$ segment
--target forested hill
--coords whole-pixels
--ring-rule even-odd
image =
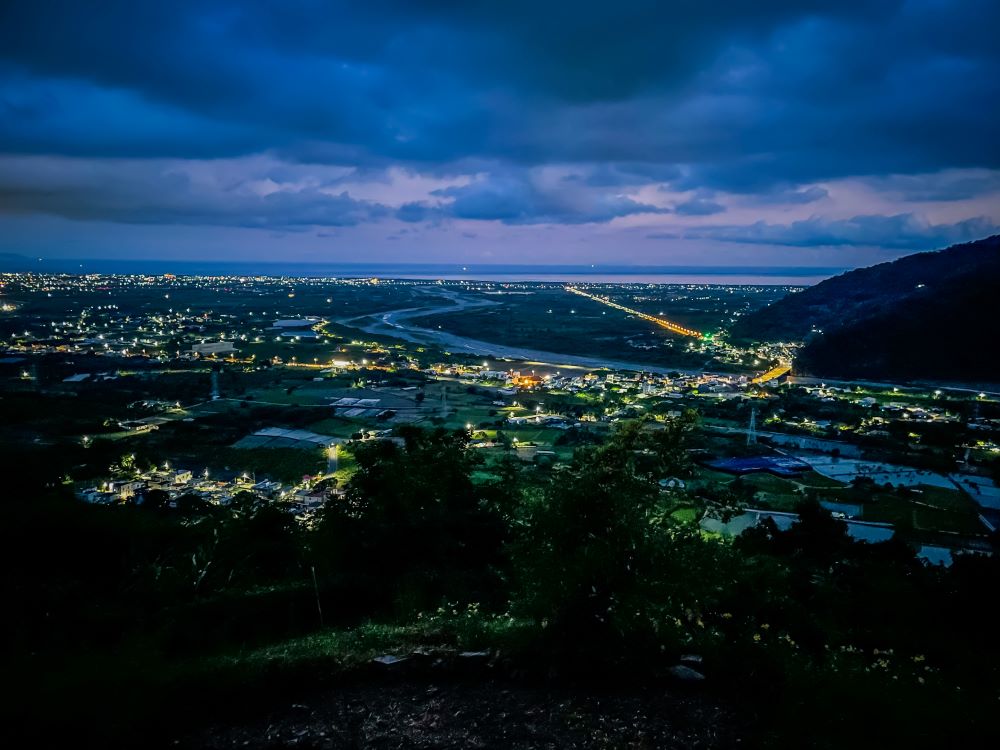
[[[808,342],[796,359],[796,371],[803,374],[852,377],[956,380],[974,382],[1000,382],[994,322],[1000,305],[1000,234],[996,236],[938,251],[911,255],[898,260],[848,272],[783,299],[738,321],[732,330],[733,340],[804,340]]]

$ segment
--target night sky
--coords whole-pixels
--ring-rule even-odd
[[[49,257],[363,262],[855,266],[997,233],[1000,216],[1000,3],[995,0],[808,0],[495,2],[399,0],[231,2],[6,0],[0,4],[0,252]]]

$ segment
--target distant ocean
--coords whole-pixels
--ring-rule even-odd
[[[847,270],[843,268],[786,267],[639,266],[613,265],[508,265],[300,263],[223,262],[119,259],[33,259],[16,255],[0,255],[0,271],[29,271],[59,273],[157,274],[198,275],[358,278],[454,280],[622,283],[809,286]]]

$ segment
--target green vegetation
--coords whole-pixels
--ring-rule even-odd
[[[324,452],[318,449],[310,451],[292,448],[257,448],[249,449],[227,448],[212,456],[213,463],[252,474],[258,474],[288,483],[299,482],[304,475],[316,475],[325,471],[327,459]]]
[[[26,485],[0,508],[4,587],[13,616],[3,622],[8,674],[22,696],[7,704],[9,727],[45,720],[48,731],[80,734],[83,721],[117,707],[113,721],[87,723],[87,738],[123,745],[149,735],[168,737],[207,718],[201,710],[181,711],[179,706],[206,701],[215,716],[237,716],[288,685],[303,689],[351,674],[376,655],[426,649],[501,651],[512,673],[553,680],[662,681],[682,653],[700,654],[710,683],[749,720],[748,745],[772,747],[880,747],[888,735],[904,746],[975,745],[991,731],[992,707],[1000,695],[999,655],[987,595],[1000,581],[1000,561],[963,556],[949,569],[924,567],[901,541],[873,545],[851,542],[842,524],[817,508],[809,493],[849,494],[806,475],[796,508],[802,519],[786,533],[765,525],[732,542],[705,537],[695,523],[706,506],[702,492],[723,485],[734,498],[794,496],[789,481],[760,475],[737,481],[693,466],[689,452],[698,424],[690,411],[677,420],[626,422],[598,443],[575,445],[560,470],[530,466],[506,455],[490,461],[469,447],[466,431],[399,429],[400,440],[354,444],[344,498],[329,502],[312,528],[302,527],[276,505],[95,507],[77,503],[62,486]],[[919,497],[939,514],[961,510],[954,496],[924,488]],[[660,489],[660,477],[684,478],[688,489]],[[58,704],[73,708],[53,717],[47,707]],[[35,447],[16,457],[44,459]]]
[[[529,291],[500,295],[483,295],[484,299],[498,304],[416,320],[418,324],[472,338],[501,344],[562,353],[602,357],[612,360],[684,368],[701,367],[707,355],[687,350],[690,339],[673,335],[662,328],[629,314],[567,292],[559,285],[536,284]],[[696,291],[684,286],[662,285],[653,286],[643,285],[628,286],[612,285],[587,288],[592,292],[611,296],[616,302],[653,315],[664,314],[668,319],[699,330],[713,330],[728,322],[734,313],[756,308],[780,297],[784,290],[699,287]],[[729,369],[724,363],[716,362],[712,366],[722,370]]]

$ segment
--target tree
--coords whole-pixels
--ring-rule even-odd
[[[212,560],[216,578],[226,585],[241,583],[251,585],[300,576],[302,569],[302,533],[295,519],[284,509],[274,504],[260,503],[253,505],[240,516],[223,524],[220,530],[218,547]]]
[[[400,613],[410,613],[439,603],[443,596],[476,601],[491,596],[497,586],[496,571],[500,561],[505,528],[495,504],[489,502],[494,489],[472,483],[471,474],[482,459],[468,448],[468,434],[463,430],[403,428],[404,445],[380,440],[359,445],[355,452],[357,469],[346,489],[346,498],[328,503],[322,512],[313,545],[320,568],[328,578],[346,580],[388,599]]]
[[[116,462],[109,467],[111,475],[117,478],[133,478],[139,474],[135,454],[127,454],[121,456]]]
[[[497,429],[496,436],[496,442],[500,444],[504,449],[505,451],[509,452],[512,448],[513,444],[512,440],[509,435]]]
[[[686,409],[679,417],[668,418],[661,429],[646,432],[648,445],[655,455],[658,462],[657,470],[662,477],[686,477],[691,475],[694,465],[690,457],[689,450],[692,435],[697,431],[700,421],[697,413],[692,409]]]
[[[248,516],[255,513],[267,505],[267,502],[255,493],[244,490],[235,494],[230,501],[228,508],[235,514],[241,516]]]
[[[773,549],[777,554],[812,561],[821,566],[826,566],[843,558],[853,542],[847,532],[847,524],[833,516],[818,503],[806,500],[798,506],[799,519],[786,531],[773,534]]]
[[[169,493],[160,489],[151,489],[142,493],[139,504],[145,509],[156,511],[162,511],[167,509],[170,500]]]
[[[644,609],[649,602],[646,588],[651,579],[651,565],[656,556],[657,527],[652,522],[658,497],[656,484],[636,470],[637,450],[645,438],[641,425],[626,425],[603,447],[578,450],[570,469],[546,485],[543,496],[527,502],[515,556],[521,585],[520,606],[549,630],[555,648],[592,649],[603,652],[623,642],[637,608]]]

